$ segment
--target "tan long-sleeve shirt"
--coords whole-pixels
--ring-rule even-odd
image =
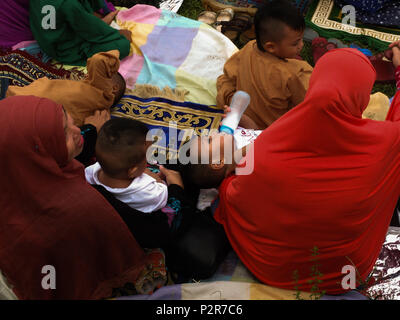
[[[238,90],[242,90],[248,93],[251,99],[250,104],[245,113],[249,117],[257,124],[258,128],[264,129],[288,111],[303,101],[308,87],[310,77],[313,69],[307,62],[295,59],[281,59],[276,57],[269,53],[260,51],[255,40],[253,40],[235,54],[225,63],[224,72],[217,80],[217,103],[221,108],[225,105],[229,105],[233,94]]]
[[[64,106],[65,109],[73,119],[75,124],[79,126],[83,125],[84,119],[92,114],[97,110],[110,109],[114,101],[113,84],[112,77],[118,71],[120,63],[118,50],[113,50],[96,54],[87,60],[87,67],[88,73],[86,79],[80,81],[42,78],[34,81],[27,86],[22,87],[16,86],[10,86],[6,92],[6,96],[12,96],[21,95],[25,96],[30,95],[49,99]]]

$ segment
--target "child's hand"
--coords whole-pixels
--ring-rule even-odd
[[[228,112],[231,112],[231,108],[227,105],[224,105],[223,110],[224,110],[224,114],[222,115],[222,119],[226,118]],[[219,127],[221,127],[222,123],[221,121],[219,124]]]
[[[115,17],[119,12],[118,10],[111,12],[105,16],[102,20],[109,25],[111,24]]]
[[[159,168],[161,173],[165,176],[167,184],[169,185],[174,184],[178,185],[183,188],[184,188],[183,182],[180,174],[178,171],[170,170],[165,168],[164,166],[160,165],[160,167]]]
[[[231,112],[231,108],[227,105],[224,105],[223,110],[224,110],[224,114],[221,116],[224,118],[226,117],[227,113]]]
[[[391,46],[388,47],[392,48],[393,56],[392,61],[395,68],[399,67],[400,65],[400,41],[396,41],[389,45]]]
[[[110,112],[107,110],[96,110],[94,114],[88,117],[84,120],[84,124],[90,124],[96,127],[97,131],[98,132],[104,124],[106,122],[110,119]]]
[[[130,41],[128,42],[132,42],[132,35],[131,31],[130,31],[126,29],[122,29],[118,31],[120,32],[119,33],[125,37]]]

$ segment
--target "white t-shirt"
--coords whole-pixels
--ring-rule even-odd
[[[125,203],[135,209],[145,213],[156,211],[166,206],[168,199],[168,189],[166,184],[157,182],[154,178],[144,173],[140,176],[135,178],[127,188],[111,188],[101,183],[98,179],[98,173],[101,168],[97,161],[95,164],[90,166],[85,169],[86,180],[91,184],[101,185],[108,191],[114,195],[117,199]]]

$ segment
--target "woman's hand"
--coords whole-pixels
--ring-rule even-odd
[[[393,55],[392,61],[395,68],[399,67],[400,65],[400,41],[395,41],[397,42],[393,42],[389,47],[392,49]]]
[[[118,10],[111,12],[102,18],[103,21],[109,25],[111,24],[115,17],[119,12]]]
[[[392,48],[393,52],[393,59],[392,59],[394,67],[397,68],[400,66],[400,47],[398,46]]]
[[[129,42],[132,42],[132,35],[131,31],[130,31],[126,29],[123,29],[119,30],[119,33],[129,40]]]
[[[97,131],[98,132],[104,124],[106,122],[110,119],[110,112],[107,110],[96,110],[94,114],[88,117],[84,120],[84,124],[90,124],[96,127]]]
[[[146,168],[144,171],[144,173],[150,176],[155,179],[158,183],[161,183],[163,181],[161,177],[160,178],[160,174],[152,172],[149,168]]]
[[[163,174],[168,185],[174,184],[178,185],[183,188],[184,188],[183,182],[180,174],[178,171],[170,170],[171,169],[166,169],[164,166],[160,165],[159,167],[161,174]]]

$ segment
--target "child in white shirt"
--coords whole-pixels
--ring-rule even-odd
[[[156,211],[166,206],[168,199],[168,188],[165,182],[157,175],[153,173],[147,168],[146,153],[152,142],[146,140],[148,129],[143,123],[132,119],[124,118],[113,118],[105,123],[99,132],[96,144],[96,157],[98,162],[93,165],[86,168],[85,171],[86,180],[91,184],[102,185],[106,190],[110,192],[119,200],[127,204],[131,207],[142,212],[148,213]]]

